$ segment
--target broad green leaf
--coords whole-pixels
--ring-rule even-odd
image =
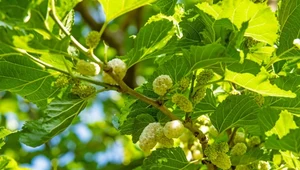
[[[56,79],[49,73],[39,65],[38,65],[24,56],[9,56],[7,57],[3,57],[0,61],[0,91],[9,91],[13,93],[16,93],[36,104],[43,109],[47,104],[47,100],[55,97],[55,96],[58,91],[59,90],[51,85]]]
[[[267,107],[260,110],[258,116],[260,128],[262,132],[263,133],[264,133],[270,130],[274,127],[276,122],[279,118],[279,115],[281,111],[279,110],[274,109],[269,107]]]
[[[267,46],[263,46],[261,47],[255,47],[251,49],[250,50],[248,54],[247,52],[247,59],[249,59],[256,62],[261,65],[263,62],[266,63],[267,63],[272,55],[272,54],[275,50],[275,48],[273,47]]]
[[[176,148],[162,149],[158,149],[152,152],[150,156],[146,157],[142,166],[142,169],[146,170],[150,169],[161,170],[167,170],[182,169],[194,170],[199,169],[199,165],[187,161],[184,151],[180,148],[178,147]]]
[[[20,28],[35,30],[46,35],[49,35],[49,32],[47,30],[47,26],[45,22],[47,16],[48,8],[48,1],[46,0],[1,0],[0,3],[0,14],[4,15],[4,17],[2,21],[3,22],[10,25],[19,27]]]
[[[156,1],[157,0],[98,0],[101,4],[105,12],[106,18],[106,22],[109,22],[114,19],[128,12],[140,7],[147,5]]]
[[[245,32],[245,36],[251,37],[256,40],[268,43],[268,44],[273,45],[278,37],[277,33],[278,29],[278,22],[275,15],[267,5],[266,3],[260,3],[256,4],[249,0],[238,0],[240,1],[232,0],[224,0],[218,4],[210,5],[207,3],[202,3],[197,5],[198,8],[207,13],[217,20],[223,18],[229,18],[239,29],[243,22],[249,21],[249,26]]]
[[[0,150],[1,148],[5,143],[4,140],[4,138],[12,133],[13,132],[9,130],[4,127],[1,126],[0,129]]]
[[[126,56],[126,62],[128,67],[130,67],[140,61],[154,57],[152,53],[164,47],[168,42],[175,34],[173,23],[168,20],[164,19],[156,22],[152,22],[144,26],[137,35],[137,36],[135,40],[134,47]]]
[[[226,48],[219,44],[207,44],[209,45],[201,46],[191,46],[190,50],[184,50],[184,54],[183,55],[185,59],[189,66],[190,70],[191,71],[196,70],[194,69],[205,68],[214,65],[221,62],[236,62],[236,59],[230,57],[226,55],[225,50],[226,52]]]
[[[279,119],[276,122],[273,128],[267,132],[266,133],[267,136],[272,136],[270,135],[274,134],[278,135],[279,139],[280,139],[284,136],[288,134],[289,134],[290,130],[295,129],[299,128],[298,127],[294,121],[293,116],[292,114],[285,110],[286,111],[282,111],[279,115]]]
[[[244,88],[260,94],[264,96],[287,97],[290,98],[295,98],[296,96],[297,95],[289,90],[287,91],[279,88],[275,85],[271,84],[271,83],[268,78],[269,76],[268,72],[263,68],[261,68],[261,71],[256,75],[255,75],[248,73],[241,73],[232,71],[228,69],[226,69],[225,76],[225,80],[236,84]]]
[[[253,99],[248,96],[242,95],[237,95],[235,96],[230,96],[225,99],[221,104],[219,104],[215,111],[210,117],[211,121],[214,126],[220,133],[230,128],[235,127],[241,127],[245,125],[255,125],[257,122],[257,116],[258,106]]]
[[[8,156],[4,155],[0,155],[0,169],[3,170],[30,170],[26,168],[21,168],[19,167],[17,162],[15,160]]]
[[[282,89],[286,90],[290,90],[297,94],[297,97],[295,98],[288,98],[270,97],[266,97],[265,100],[265,104],[270,106],[271,108],[279,110],[286,110],[292,113],[296,114],[300,114],[300,102],[299,104],[300,96],[300,90],[299,86],[300,82],[300,76],[292,75],[285,77],[281,77],[274,80],[274,83],[279,87]]]
[[[153,5],[157,6],[160,10],[161,13],[168,15],[173,15],[175,11],[174,9],[177,2],[177,0],[160,0],[156,1]]]
[[[270,156],[263,152],[265,151],[258,148],[254,148],[249,150],[243,155],[239,156],[232,156],[230,157],[232,165],[247,165],[256,161],[261,161],[265,160],[266,161],[270,160]]]
[[[0,37],[4,37],[0,39],[0,43],[1,47],[3,45],[7,48],[22,50],[24,50],[30,53],[43,54],[49,54],[50,52],[67,54],[67,49],[69,45],[69,39],[70,38],[66,37],[61,40],[54,36],[50,35],[47,37],[45,37],[39,34],[34,31],[27,31],[20,29],[11,29],[8,27],[1,27],[0,25]],[[0,52],[2,51],[1,49]]]
[[[275,135],[273,135],[267,139],[265,143],[265,147],[268,149],[282,150],[286,150],[298,153],[300,152],[300,142],[299,144],[300,138],[300,129],[298,128],[296,129],[290,130],[290,133],[286,135],[280,139]]]
[[[300,38],[300,31],[299,33],[300,25],[300,19],[299,21],[298,17],[300,14],[300,5],[299,7],[300,0],[285,0],[280,3],[281,4],[278,13],[278,19],[280,24],[281,34],[280,32],[279,46],[277,50],[277,56],[279,56],[284,59],[286,57],[299,57],[300,55],[300,50],[295,47],[293,43],[294,39]]]
[[[65,130],[72,122],[75,117],[86,107],[87,101],[82,99],[54,99],[48,106],[45,112],[45,116],[37,120],[31,121],[26,122],[22,128],[20,135],[20,141],[25,144],[29,146],[35,147],[44,144],[56,135]]]

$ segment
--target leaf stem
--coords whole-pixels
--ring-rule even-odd
[[[55,0],[52,0],[51,3],[51,8],[52,8],[49,13],[50,13],[50,15],[53,19],[58,25],[63,32],[68,36],[69,36],[73,44],[81,51],[87,56],[90,58],[100,66],[103,66],[103,64],[101,60],[92,53],[90,53],[89,49],[88,49],[82,45],[79,41],[77,41],[75,37],[73,37],[69,31],[68,31],[60,20],[57,16],[55,6]]]

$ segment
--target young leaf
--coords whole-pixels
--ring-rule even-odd
[[[300,55],[300,50],[296,48],[295,47],[293,43],[294,39],[300,38],[299,30],[300,28],[300,20],[297,18],[300,14],[300,5],[299,7],[300,0],[285,0],[280,3],[279,15],[278,18],[280,25],[281,32],[279,42],[279,46],[277,50],[277,56],[280,56],[281,58],[290,57],[299,57]]]
[[[231,69],[226,69],[225,76],[225,80],[236,84],[247,89],[265,96],[286,97],[291,98],[295,98],[296,94],[290,91],[291,90],[286,91],[279,88],[275,85],[271,84],[268,78],[269,76],[268,72],[263,68],[261,68],[261,72],[259,72],[256,76],[252,74],[245,72],[247,73],[240,73],[229,70]]]
[[[226,98],[226,100],[221,103],[210,117],[211,121],[214,126],[220,133],[230,128],[235,127],[241,127],[245,125],[253,125],[257,124],[257,116],[258,106],[253,99],[248,96],[243,95],[240,95],[236,96],[230,96]]]
[[[159,8],[161,13],[168,15],[173,15],[174,13],[174,9],[177,2],[177,0],[159,0],[155,2],[154,5],[155,5]]]
[[[0,91],[9,91],[13,93],[17,93],[30,101],[38,105],[39,107],[44,108],[47,104],[47,100],[54,97],[59,90],[51,85],[56,79],[48,72],[32,61],[27,58],[23,56],[7,56],[0,59]]]
[[[241,0],[237,1],[233,0],[223,0],[221,4],[210,5],[207,3],[198,4],[197,6],[198,8],[214,17],[217,20],[223,18],[229,18],[239,29],[243,22],[249,21],[249,26],[245,32],[245,36],[252,37],[253,39],[273,45],[278,37],[277,33],[278,29],[278,22],[274,14],[268,6],[264,3],[256,4],[249,0]]]
[[[147,5],[156,1],[157,0],[98,0],[101,4],[105,12],[106,18],[106,22],[109,22],[114,19],[128,12],[140,7]]]
[[[4,140],[4,138],[12,133],[13,132],[9,130],[4,127],[1,126],[0,129],[0,150],[1,148],[5,143]]]
[[[19,167],[17,162],[13,159],[12,158],[5,155],[1,155],[0,158],[0,169],[3,170],[27,170],[22,168]]]
[[[178,148],[162,149],[158,149],[152,152],[152,154],[145,159],[143,165],[142,164],[142,169],[146,170],[150,169],[163,170],[165,170],[184,169],[195,170],[199,168],[199,165],[191,163],[187,160],[185,154],[182,149],[177,147]]]
[[[22,128],[22,130],[20,133],[20,141],[25,144],[29,146],[35,147],[47,142],[56,135],[65,130],[72,122],[75,117],[86,107],[87,101],[80,99],[54,99],[48,106],[45,112],[45,116],[37,120],[31,121],[26,122]]]

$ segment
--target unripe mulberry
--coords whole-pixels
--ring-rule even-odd
[[[216,159],[218,155],[218,153],[214,147],[212,146],[208,146],[204,151],[205,155],[211,160]]]
[[[179,108],[185,112],[192,112],[193,110],[193,106],[189,99],[188,98],[181,94],[174,94],[172,97],[172,102],[176,104]]]
[[[122,80],[125,77],[126,73],[127,70],[126,65],[121,59],[116,58],[111,60],[107,63],[108,66],[112,68],[112,73],[118,77],[118,78]],[[117,84],[113,78],[108,74],[104,72],[103,75],[103,80],[104,82],[112,85],[116,85]]]
[[[96,31],[91,31],[86,38],[86,45],[90,48],[95,49],[93,48],[97,47],[98,44],[100,40],[100,33]]]
[[[215,158],[217,159],[212,159],[211,162],[219,168],[224,169],[229,169],[231,166],[231,161],[229,156],[225,153],[219,153],[217,157]]]
[[[236,132],[235,137],[234,135],[234,140],[233,140],[235,144],[238,143],[244,142],[245,140],[245,133],[241,132]]]
[[[165,136],[170,139],[175,138],[177,138],[183,134],[184,130],[184,126],[181,121],[177,120],[172,120],[174,121],[167,122],[164,127],[163,130]]]
[[[268,162],[264,161],[259,161],[258,165],[258,169],[261,170],[270,170],[271,168],[270,164]]]
[[[212,79],[214,75],[214,74],[212,70],[204,70],[197,76],[196,80],[197,82],[197,86],[202,85],[206,85],[208,81]]]
[[[258,146],[261,142],[260,137],[258,136],[252,136],[249,140],[248,145],[251,147]]]
[[[80,74],[87,76],[94,76],[99,74],[100,70],[100,69],[99,65],[93,62],[87,62],[83,60],[80,60],[77,62],[76,69]]]
[[[164,134],[163,129],[165,128],[161,127],[157,130],[156,134],[156,138],[159,143],[160,145],[161,143],[161,146],[168,148],[169,148],[173,147],[174,143],[174,140],[166,137]]]
[[[60,75],[57,79],[54,84],[55,87],[60,88],[66,87],[66,86],[70,84],[70,78],[65,75]]]
[[[195,93],[192,97],[192,99],[193,103],[197,104],[205,97],[206,91],[206,87],[205,86],[201,86]]]
[[[90,85],[82,84],[76,84],[72,87],[71,91],[72,93],[77,95],[81,98],[86,98],[91,96],[96,93],[96,88]]]
[[[139,138],[139,145],[142,150],[146,152],[149,152],[157,143],[156,137],[156,133],[159,128],[161,128],[161,125],[159,123],[155,122],[147,125],[144,129]]]
[[[244,155],[246,153],[247,149],[247,147],[245,143],[238,143],[234,145],[231,150],[231,155],[238,156]]]
[[[185,90],[189,87],[190,83],[190,79],[186,77],[182,78],[179,82],[179,86],[180,90],[184,91]]]
[[[161,96],[165,95],[169,89],[173,86],[173,82],[171,78],[169,77],[171,76],[165,75],[161,75],[157,77],[153,82],[153,91],[157,94]]]
[[[215,148],[217,152],[227,153],[229,151],[229,147],[227,142],[220,142],[222,143],[218,143],[213,145]]]

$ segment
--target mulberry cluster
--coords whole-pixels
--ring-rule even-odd
[[[193,110],[193,106],[189,99],[188,98],[181,94],[174,94],[172,97],[172,102],[176,104],[179,108],[185,112],[192,112]]]
[[[229,151],[229,147],[227,143],[225,142],[221,142],[223,143],[214,144],[206,148],[204,152],[208,157],[211,161],[213,164],[222,169],[228,169],[232,166],[231,165],[230,157],[225,153]]]
[[[115,58],[115,59],[110,60],[107,64],[108,66],[112,68],[112,70],[113,74],[117,76],[118,78],[122,80],[125,77],[127,69],[126,66],[126,64],[120,59]],[[117,84],[115,80],[108,74],[104,72],[103,75],[103,80],[104,82],[112,85],[116,85]]]
[[[91,31],[86,38],[86,44],[89,48],[94,49],[96,47],[97,47],[98,44],[100,40],[100,33],[96,31]]]
[[[146,126],[141,134],[139,138],[139,145],[141,149],[145,152],[150,152],[150,151],[157,143],[156,137],[156,133],[159,128],[161,128],[161,125],[159,123],[155,122],[156,123],[151,123]]]
[[[86,76],[94,76],[99,74],[100,70],[100,69],[99,65],[93,62],[87,62],[83,60],[79,60],[77,63],[76,68],[79,73]]]
[[[81,98],[87,98],[93,95],[94,93],[95,95],[96,89],[96,88],[90,85],[82,84],[76,84],[72,87],[71,92],[76,95],[77,95]]]
[[[157,77],[153,82],[153,91],[157,94],[161,96],[165,95],[169,89],[173,86],[173,82],[171,78],[169,77],[171,76],[165,75],[161,75]]]
[[[214,74],[212,70],[203,70],[196,78],[196,86],[195,90],[196,90],[193,95],[192,98],[193,103],[197,104],[198,103],[205,97],[206,87],[207,82],[213,78]]]
[[[245,143],[238,143],[234,145],[231,150],[231,155],[238,156],[244,155],[246,153],[247,149],[247,147]]]
[[[162,127],[158,129],[156,133],[157,142],[159,142],[163,148],[164,147],[169,148],[173,147],[174,144],[174,140],[171,138],[166,137],[164,133],[164,128]]]

